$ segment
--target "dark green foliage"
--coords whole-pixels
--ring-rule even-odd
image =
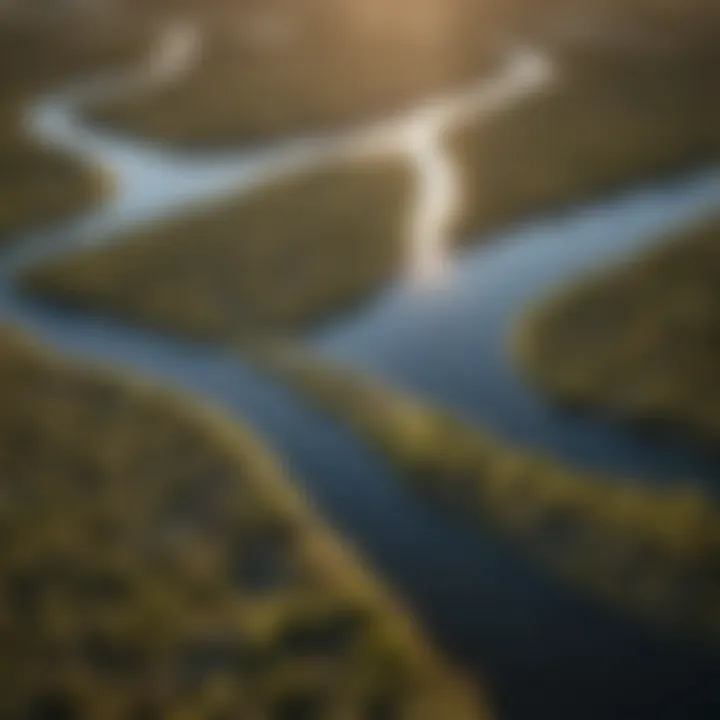
[[[49,356],[4,329],[0,335],[0,633],[0,716],[11,718],[201,718],[348,717],[390,686],[400,697],[397,719],[437,720],[424,709],[448,706],[459,720],[484,717],[470,689],[443,665],[410,621],[323,529],[249,432],[169,394]],[[403,672],[393,680],[375,675],[378,654],[367,650],[369,646],[396,657]]]

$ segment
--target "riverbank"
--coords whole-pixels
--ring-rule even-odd
[[[462,518],[471,518],[522,549],[528,556],[563,580],[652,626],[716,641],[720,632],[720,597],[718,511],[712,500],[690,486],[678,484],[655,488],[630,478],[612,479],[569,467],[536,451],[524,450],[501,442],[480,428],[427,403],[423,403],[356,372],[283,348],[256,353],[257,363],[286,382],[308,400],[348,425],[400,469],[412,488]]]
[[[440,706],[459,718],[489,717],[468,686],[440,660],[405,613],[320,523],[275,462],[246,429],[173,394],[57,357],[6,328],[0,335],[0,384],[3,398],[0,466],[7,481],[0,506],[3,549],[0,629],[3,639],[3,676],[15,691],[3,694],[0,704],[7,715],[18,716],[37,707],[94,716],[111,708],[118,717],[150,708],[162,714],[253,711],[285,717],[296,713],[389,712],[411,718],[435,720]],[[155,680],[164,677],[161,694]]]
[[[717,340],[720,329],[720,220],[714,215],[667,237],[660,247],[628,258],[608,270],[581,279],[528,314],[518,331],[517,355],[528,375],[545,392],[562,403],[599,411],[654,427],[664,427],[684,431],[692,440],[716,443],[720,437],[720,388],[717,369],[720,365],[720,346]]]

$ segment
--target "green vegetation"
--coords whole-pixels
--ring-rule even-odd
[[[26,105],[38,94],[81,76],[136,58],[148,43],[147,30],[143,23],[135,27],[123,14],[92,11],[43,12],[30,4],[20,4],[0,11],[0,240],[28,227],[72,216],[96,203],[105,196],[112,185],[100,170],[39,145],[27,132],[21,120]]]
[[[269,718],[395,718],[399,720],[488,717],[465,682],[450,672],[424,641],[412,621],[320,524],[266,452],[246,429],[170,393],[71,363],[35,347],[6,329],[0,335],[0,664],[2,717],[105,718]]]
[[[552,298],[528,316],[518,332],[518,354],[533,381],[562,402],[597,408],[627,418],[682,430],[715,444],[720,440],[720,248],[720,218],[714,217],[670,238],[660,247],[635,257],[619,267],[590,278]]]
[[[291,385],[311,401],[345,421],[393,462],[412,487],[459,514],[470,516],[522,548],[532,558],[557,575],[594,596],[658,627],[720,640],[720,512],[711,500],[687,484],[653,488],[631,479],[615,481],[565,466],[539,454],[505,445],[480,429],[442,410],[398,393],[364,376],[285,349],[254,350],[258,363]]]
[[[158,326],[204,337],[232,337],[295,331],[325,316],[351,307],[391,278],[401,263],[404,250],[401,243],[405,207],[410,189],[408,170],[398,159],[357,161],[290,176],[251,193],[222,200],[185,217],[164,220],[112,244],[33,268],[24,283],[36,293],[58,300],[95,307]]]

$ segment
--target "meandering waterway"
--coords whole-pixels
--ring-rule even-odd
[[[481,422],[501,437],[544,449],[576,464],[653,481],[687,478],[717,490],[720,463],[706,452],[554,409],[528,387],[508,358],[506,340],[519,314],[531,302],[582,273],[653,242],[660,232],[711,210],[720,203],[720,171],[711,169],[634,187],[621,194],[520,223],[482,244],[450,256],[446,246],[447,217],[456,202],[455,172],[442,151],[441,132],[456,114],[491,112],[559,77],[543,54],[522,50],[498,70],[498,75],[453,98],[440,98],[406,115],[334,137],[306,139],[220,158],[187,157],[84,124],[81,105],[108,92],[109,78],[83,83],[39,99],[30,109],[30,124],[45,142],[102,164],[118,177],[118,195],[101,208],[71,222],[20,237],[0,248],[0,319],[21,326],[43,340],[78,357],[125,367],[203,398],[249,420],[282,458],[334,525],[360,549],[415,610],[442,646],[459,661],[488,679],[502,717],[517,720],[553,719],[702,720],[720,716],[720,653],[688,642],[657,637],[547,578],[509,548],[484,531],[454,521],[409,492],[387,465],[351,434],[237,360],[229,350],[197,344],[136,328],[98,315],[72,313],[19,293],[14,283],[19,272],[44,258],[105,240],[136,224],[227,193],[245,191],[271,179],[338,157],[403,149],[415,160],[418,176],[418,214],[408,223],[408,272],[363,310],[307,338],[317,350],[365,368]],[[152,68],[114,76],[125,90],[148,81],[174,81],[201,49],[201,41],[187,28],[175,28],[153,55]]]

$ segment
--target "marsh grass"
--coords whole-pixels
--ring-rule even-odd
[[[104,246],[31,269],[22,282],[30,291],[62,302],[107,311],[154,326],[205,338],[230,338],[293,333],[331,315],[349,309],[386,283],[401,267],[406,250],[402,242],[407,204],[411,187],[409,169],[399,158],[343,163],[289,176],[254,191],[217,202],[188,216],[161,221]]]
[[[485,431],[439,408],[402,394],[361,373],[336,366],[285,347],[245,350],[258,364],[299,392],[303,397],[349,425],[395,465],[410,487],[454,514],[480,522],[525,551],[529,557],[561,579],[654,627],[718,642],[720,635],[720,514],[715,503],[694,487],[680,483],[656,488],[631,478],[612,479],[569,467],[540,453],[504,444]]]
[[[424,641],[413,622],[315,517],[271,456],[246,429],[170,393],[56,357],[6,329],[0,333],[0,667],[3,684],[0,705],[2,717],[183,717],[331,718],[364,717],[379,701],[390,705],[392,712],[378,717],[436,720],[447,710],[454,719],[488,717],[467,684],[449,670]]]
[[[660,246],[631,257],[606,271],[595,273],[551,297],[527,315],[518,330],[517,355],[533,382],[560,402],[604,412],[657,427],[684,431],[693,439],[715,444],[720,440],[720,252],[720,218],[713,216],[667,237]]]

